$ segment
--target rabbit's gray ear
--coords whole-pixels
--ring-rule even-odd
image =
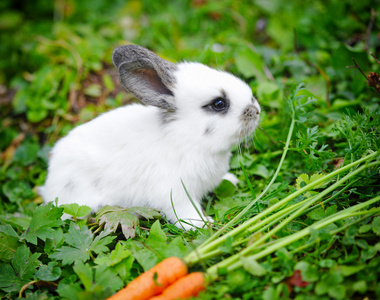
[[[175,105],[174,96],[172,91],[175,83],[174,72],[177,68],[175,64],[167,61],[159,57],[147,49],[136,45],[127,45],[116,48],[113,53],[112,58],[114,64],[118,70],[120,79],[123,86],[126,90],[132,93],[141,101],[146,104],[155,106],[166,109],[175,109]]]

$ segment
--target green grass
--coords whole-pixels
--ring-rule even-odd
[[[380,257],[379,168],[380,94],[366,83],[366,79],[357,68],[346,68],[356,61],[364,73],[380,71],[380,66],[370,54],[380,58],[378,1],[260,1],[146,1],[34,1],[22,1],[17,5],[5,0],[0,3],[0,296],[14,300],[20,295],[32,299],[104,299],[165,257],[176,256],[185,258],[194,270],[207,271],[213,281],[199,299],[376,299],[380,298]],[[149,48],[169,60],[197,61],[231,72],[249,83],[262,108],[260,127],[248,142],[236,147],[231,162],[231,171],[241,180],[236,188],[226,180],[204,200],[204,210],[216,220],[212,227],[186,232],[170,224],[155,211],[147,208],[133,208],[126,210],[104,207],[89,222],[80,218],[88,213],[88,207],[42,205],[35,189],[45,181],[49,150],[56,141],[75,126],[91,119],[100,113],[130,102],[134,99],[122,90],[111,62],[111,54],[114,48],[127,41]],[[74,220],[60,221],[63,211],[72,215]],[[145,216],[139,221],[135,213]]]

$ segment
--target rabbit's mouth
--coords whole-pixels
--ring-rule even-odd
[[[241,140],[245,138],[254,132],[258,125],[260,112],[260,108],[258,105],[252,104],[246,107],[243,112],[241,117],[242,127],[239,133],[239,140]]]
[[[258,126],[258,118],[253,118],[255,119],[252,119],[248,122],[244,122],[242,128],[239,133],[238,136],[238,140],[241,141],[246,138],[253,133]]]

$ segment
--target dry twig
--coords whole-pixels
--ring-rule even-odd
[[[347,68],[357,68],[363,75],[366,79],[366,82],[368,86],[373,87],[379,94],[380,92],[380,75],[375,72],[369,72],[368,75],[368,77],[358,64],[354,58],[352,58],[353,61],[355,65],[353,66],[347,66]],[[370,53],[374,58],[376,61],[376,62],[380,64],[379,60],[371,53]]]

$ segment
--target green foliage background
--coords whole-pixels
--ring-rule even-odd
[[[339,165],[348,163],[379,147],[379,93],[369,86],[357,68],[350,68],[354,59],[366,74],[370,71],[380,73],[380,66],[368,52],[380,59],[380,4],[378,0],[329,0],[302,1],[228,0],[214,1],[200,0],[168,1],[128,0],[104,1],[47,0],[23,1],[2,0],[0,4],[0,208],[0,297],[15,299],[24,285],[30,283],[22,295],[32,299],[104,299],[162,258],[173,255],[182,257],[210,235],[207,229],[183,232],[165,221],[152,221],[158,215],[153,212],[144,212],[147,219],[134,229],[135,220],[130,216],[120,220],[117,215],[107,215],[112,224],[103,230],[99,223],[102,214],[92,224],[75,219],[87,214],[86,208],[69,207],[75,221],[60,221],[63,208],[42,205],[36,190],[45,180],[49,150],[56,140],[75,126],[91,119],[102,112],[133,101],[133,97],[122,91],[110,59],[113,49],[121,44],[134,43],[144,46],[171,61],[197,61],[231,72],[245,80],[251,87],[262,107],[261,126],[267,134],[256,131],[253,141],[235,149],[230,168],[241,179],[237,189],[225,182],[211,195],[205,198],[205,210],[221,225],[253,200],[239,163],[246,169],[256,195],[265,187],[277,166],[290,121],[289,108],[284,100],[301,81],[305,84],[304,95],[318,100],[298,118],[289,155],[276,182],[263,200],[249,212],[248,217],[269,206],[297,188],[297,184],[305,184],[309,177],[301,174],[327,173]],[[320,239],[318,246],[302,254],[293,255],[285,248],[261,263],[267,271],[266,276],[258,277],[243,270],[225,274],[199,297],[203,299],[219,299],[223,297],[234,299],[315,299],[380,298],[380,218],[376,217],[351,227],[339,235],[316,234],[313,238]],[[337,199],[327,205],[318,205],[307,216],[301,217],[281,231],[280,236],[288,235],[336,211],[377,195],[379,191],[379,170],[373,170],[362,176]],[[298,271],[307,286],[289,283]],[[125,231],[136,236],[125,241]],[[226,244],[224,248],[227,255],[230,246]]]

